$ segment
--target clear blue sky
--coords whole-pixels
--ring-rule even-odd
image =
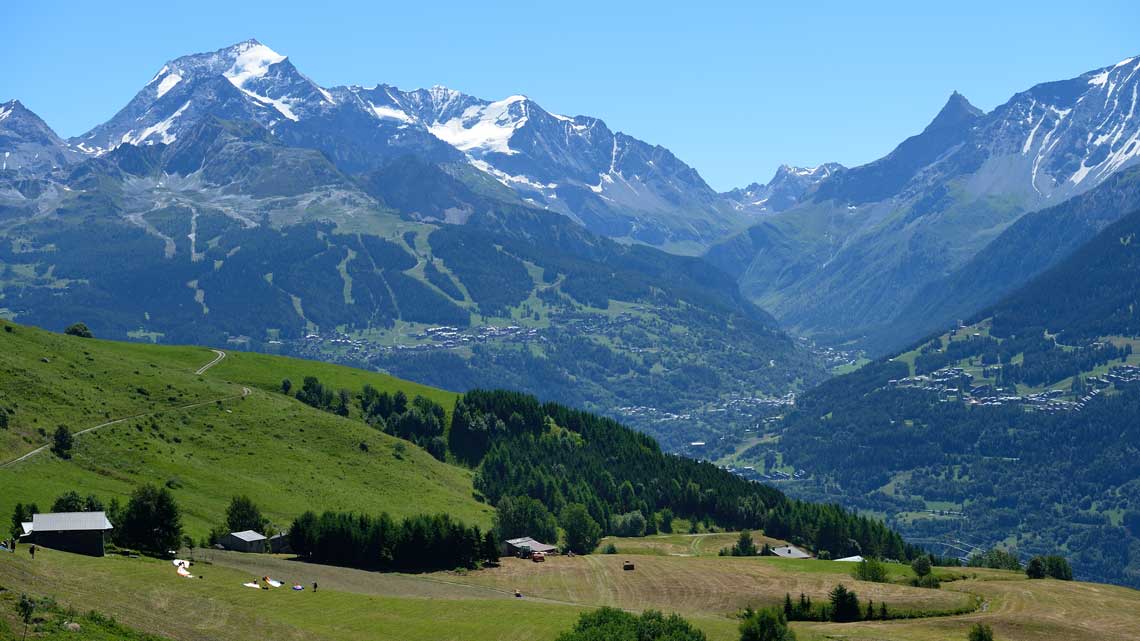
[[[64,136],[76,135],[113,115],[170,59],[255,37],[291,59],[298,68],[322,85],[390,83],[406,89],[441,84],[489,99],[523,92],[553,112],[599,116],[616,129],[671,149],[719,190],[768,179],[780,163],[813,165],[830,160],[855,165],[875,159],[927,124],[954,89],[987,111],[1034,83],[1071,77],[1140,53],[1140,2],[946,2],[930,9],[925,2],[683,2],[452,2],[448,0],[354,3],[229,1],[91,3],[17,0],[4,3],[0,99],[18,98]]]

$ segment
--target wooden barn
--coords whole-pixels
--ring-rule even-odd
[[[270,552],[276,554],[288,554],[293,552],[292,549],[288,533],[280,533],[269,538]]]
[[[103,511],[97,512],[80,512],[35,514],[31,523],[30,531],[26,538],[36,545],[57,550],[101,557],[105,554],[105,534],[114,528]]]

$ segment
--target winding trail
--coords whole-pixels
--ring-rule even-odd
[[[73,434],[74,438],[109,426],[170,411],[191,409],[212,404],[219,402],[247,397],[252,393],[251,388],[242,386],[240,394],[230,395],[224,397],[195,402],[178,406],[169,407],[149,412],[140,413],[119,418],[86,428]],[[49,448],[51,444],[45,444],[24,454],[19,457],[0,464],[0,469],[7,468],[29,459]],[[221,350],[213,349],[212,351],[218,356],[196,371],[196,375],[201,375],[226,357],[226,353]]]
[[[211,368],[223,360],[227,355],[224,351],[216,349],[211,350],[217,355],[216,358],[211,361],[200,368],[194,373],[197,375],[202,375]]]

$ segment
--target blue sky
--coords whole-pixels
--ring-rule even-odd
[[[390,83],[406,89],[441,84],[492,100],[522,92],[555,113],[598,115],[613,128],[669,148],[719,190],[768,179],[779,164],[815,165],[829,160],[854,165],[875,159],[927,124],[954,89],[987,111],[1034,83],[1071,77],[1140,53],[1140,2],[955,2],[928,9],[922,2],[614,2],[324,2],[162,2],[70,3],[17,0],[5,3],[0,99],[18,98],[64,136],[76,135],[113,115],[171,57],[212,50],[253,36],[291,59],[298,68],[322,85]]]

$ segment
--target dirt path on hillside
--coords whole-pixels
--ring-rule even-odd
[[[216,349],[211,350],[217,355],[216,358],[211,361],[200,368],[194,373],[197,375],[202,375],[212,367],[219,363],[227,356],[226,352]]]
[[[163,409],[126,416],[92,426],[74,433],[72,437],[77,437],[103,428],[139,418],[143,418],[165,412],[190,409],[225,401],[244,398],[253,392],[249,387],[242,387],[240,394],[211,399]],[[12,466],[29,459],[48,449],[51,445],[49,442],[16,458],[0,464],[0,469]],[[199,369],[194,373],[201,375],[225,358],[226,353],[215,349],[216,358]]]

